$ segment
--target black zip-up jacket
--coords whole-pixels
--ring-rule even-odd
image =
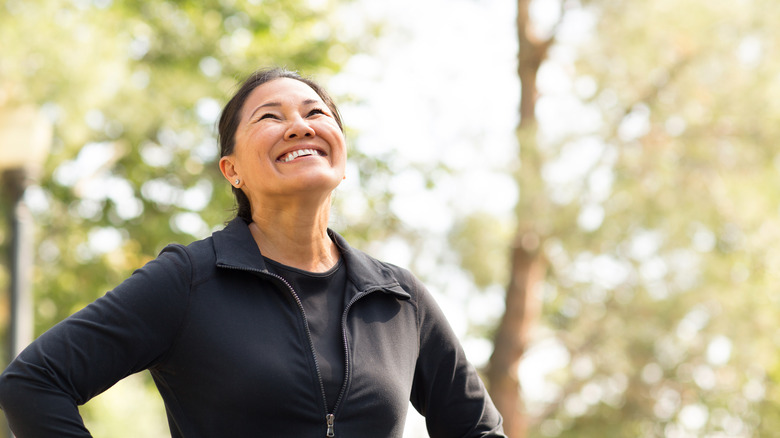
[[[331,233],[343,256],[348,278],[341,329],[345,348],[345,379],[333,412],[328,412],[311,339],[300,301],[284,280],[269,273],[245,222],[237,218],[221,231],[188,246],[172,245],[110,292],[49,330],[22,352],[0,376],[0,404],[18,438],[89,437],[76,408],[126,376],[148,368],[165,403],[172,437],[356,437],[401,437],[409,399],[426,420],[430,437],[503,437],[501,419],[474,368],[467,361],[457,339],[429,293],[408,271],[376,260],[350,247],[339,234]]]

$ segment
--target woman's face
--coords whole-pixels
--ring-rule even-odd
[[[331,111],[314,90],[304,83],[294,79],[278,78],[255,88],[244,103],[235,135],[235,147],[232,154],[221,159],[220,168],[227,179],[235,186],[242,188],[253,205],[272,197],[329,195],[345,176],[346,148],[344,137]]]

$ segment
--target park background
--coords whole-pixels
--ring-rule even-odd
[[[775,31],[780,4],[772,0],[395,0],[168,0],[5,0],[0,5],[0,129],[10,133],[25,118],[48,145],[42,165],[36,166],[30,145],[4,142],[0,161],[18,151],[26,153],[23,203],[33,219],[31,283],[35,336],[112,288],[170,242],[188,243],[220,228],[231,215],[232,197],[216,165],[215,119],[238,81],[257,67],[280,64],[324,82],[343,111],[350,154],[347,179],[336,192],[332,225],[357,247],[414,271],[435,294],[503,413],[510,437],[773,437],[780,428],[779,356],[780,204],[780,42]],[[128,378],[81,408],[89,429],[98,437],[169,436],[162,405],[146,374]],[[5,179],[0,234],[3,266],[12,266],[13,186]],[[0,325],[9,344],[11,269],[0,270]],[[422,420],[411,411],[406,437],[426,437]]]

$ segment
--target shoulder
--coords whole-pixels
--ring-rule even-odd
[[[199,278],[207,274],[215,266],[216,258],[212,236],[207,238],[195,241],[187,245],[176,243],[169,244],[160,251],[156,261],[172,269],[176,269],[183,274],[187,274],[191,277],[193,282],[197,282]]]
[[[378,287],[403,299],[410,299],[413,303],[417,302],[420,296],[427,294],[425,286],[410,270],[388,262],[380,260],[361,250],[350,247],[342,237],[338,236],[338,244],[346,261],[350,277],[360,290],[366,290]]]
[[[403,288],[411,288],[410,292],[414,292],[413,295],[418,294],[421,292],[425,292],[425,287],[421,280],[408,269],[394,264],[376,259],[373,259],[380,265],[391,273],[392,277],[396,279]]]

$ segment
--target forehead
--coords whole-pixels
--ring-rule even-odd
[[[287,78],[279,78],[270,81],[257,87],[251,92],[246,101],[243,109],[244,115],[252,111],[258,106],[271,103],[285,105],[298,105],[306,101],[314,100],[318,102],[322,103],[322,99],[309,85],[295,79]]]

